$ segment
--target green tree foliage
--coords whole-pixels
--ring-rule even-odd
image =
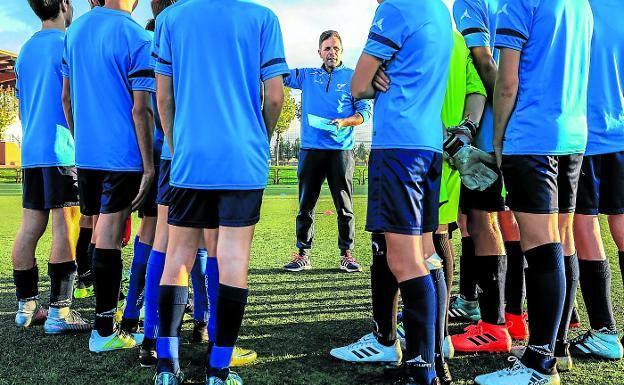
[[[355,159],[361,162],[367,162],[369,152],[363,143],[360,142],[358,146],[356,147],[355,152]]]
[[[284,103],[277,125],[274,131],[276,136],[275,149],[276,164],[280,165],[279,164],[281,152],[280,148],[282,139],[282,135],[287,131],[291,123],[295,118],[297,113],[298,105],[293,97],[292,97],[290,88],[284,86],[284,95],[285,93]]]
[[[0,87],[0,135],[2,135],[7,128],[16,120],[18,112],[18,100],[13,89],[8,87]]]

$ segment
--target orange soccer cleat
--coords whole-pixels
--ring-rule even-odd
[[[469,353],[485,352],[486,353],[507,353],[511,351],[512,343],[511,337],[505,325],[497,325],[486,323],[481,321],[476,325],[468,326],[463,334],[453,335],[451,339],[456,352]]]

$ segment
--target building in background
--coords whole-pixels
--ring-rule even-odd
[[[8,51],[0,50],[0,86],[14,88],[16,79],[14,70],[15,62],[17,58],[17,54]]]

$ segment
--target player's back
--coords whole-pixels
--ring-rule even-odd
[[[20,103],[20,111],[23,131],[22,144],[22,167],[74,166],[74,142],[68,128],[61,102],[62,86],[61,63],[62,59],[64,34],[61,30],[51,29],[37,32],[23,46],[16,62],[17,92]]]
[[[509,0],[500,7],[496,43],[497,47],[521,50],[519,73],[520,80],[517,103],[508,125],[504,153],[509,154],[560,155],[584,152],[587,138],[586,106],[590,47],[593,23],[592,13],[587,0]]]
[[[173,186],[207,189],[244,189],[263,188],[267,179],[269,152],[269,140],[262,115],[261,98],[261,81],[286,73],[281,32],[276,16],[267,8],[247,1],[229,0],[219,1],[187,0],[171,10],[163,22],[156,71],[160,74],[172,77],[176,104],[174,128],[175,153],[172,165],[171,182]],[[205,172],[208,165],[211,171]]]
[[[149,70],[149,53],[151,40],[149,34],[132,19],[130,13],[101,7],[96,7],[76,21],[68,31],[66,40],[64,57],[67,75],[70,79],[77,151],[77,167],[123,171],[136,171],[141,170],[142,165],[132,117],[133,99],[133,91],[153,91],[153,71]]]
[[[393,85],[386,93],[378,93],[375,102],[373,141],[373,148],[409,148],[430,150],[441,152],[442,142],[442,124],[440,118],[453,43],[451,18],[447,8],[441,1],[386,0],[380,5],[369,36],[369,42],[364,51],[385,61],[384,65]],[[390,57],[375,52],[375,44],[394,47],[399,50]]]

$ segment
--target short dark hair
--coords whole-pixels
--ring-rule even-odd
[[[36,15],[43,21],[50,20],[54,19],[58,17],[60,13],[60,5],[63,0],[28,0],[29,4]]]
[[[323,42],[328,39],[333,37],[337,38],[340,42],[342,45],[342,40],[340,34],[336,31],[332,30],[328,30],[323,32],[320,36],[319,41],[319,47],[321,47]]]

